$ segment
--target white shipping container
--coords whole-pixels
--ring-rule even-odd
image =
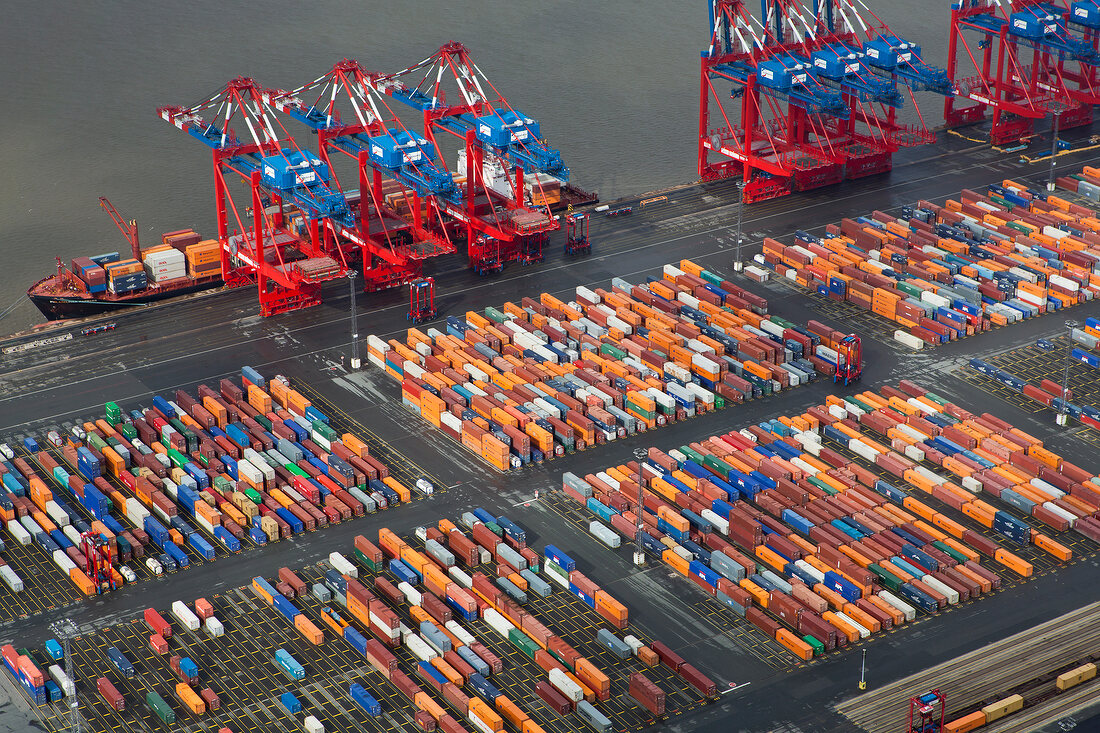
[[[237,462],[237,467],[238,473],[242,478],[259,486],[263,486],[264,477],[260,469],[253,465],[246,459],[243,458]]]
[[[475,642],[476,638],[467,631],[454,619],[445,623],[446,630],[456,637],[462,645],[469,645]]]
[[[795,457],[789,460],[794,465],[800,469],[809,476],[815,476],[819,471],[816,467],[799,457]]]
[[[824,583],[824,574],[804,560],[799,559],[795,563],[796,567],[797,567],[816,579],[820,583]]]
[[[638,638],[632,635],[628,635],[623,638],[624,643],[628,645],[635,656],[637,656],[638,652],[644,645]]]
[[[579,301],[583,300],[591,304],[596,304],[601,302],[601,297],[593,291],[583,286],[576,286],[576,296]]]
[[[417,657],[425,662],[429,662],[433,659],[439,656],[417,633],[411,633],[405,639],[405,643],[409,650]]]
[[[58,505],[56,501],[51,500],[45,503],[46,515],[59,527],[63,527],[70,524],[70,516]]]
[[[340,552],[331,552],[328,558],[329,562],[335,570],[343,575],[348,575],[354,578],[358,578],[358,571],[355,565],[351,564]]]
[[[963,477],[960,482],[963,488],[975,493],[981,492],[983,487],[982,483],[976,479],[969,477]]]
[[[542,564],[545,571],[545,575],[551,580],[568,590],[569,582],[568,573],[552,562],[547,562]]]
[[[855,621],[849,616],[839,611],[834,611],[835,615],[844,622],[852,626],[859,634],[861,639],[869,638],[871,631],[864,626]]]
[[[422,599],[422,593],[406,582],[402,581],[396,586],[404,595],[410,606],[420,606]]]
[[[8,565],[0,566],[0,577],[12,592],[20,592],[25,588],[22,580],[14,570]]]
[[[1070,527],[1074,527],[1077,519],[1076,516],[1052,502],[1047,502],[1042,505],[1050,511],[1063,518],[1068,522]]]
[[[686,561],[690,563],[694,558],[693,554],[690,551],[678,545],[676,547],[672,548],[675,553]]]
[[[1064,493],[1049,483],[1039,478],[1032,478],[1029,482],[1030,485],[1037,490],[1053,499],[1064,497]]]
[[[894,339],[900,343],[914,350],[920,350],[923,348],[924,342],[919,338],[905,331],[899,329],[894,331]]]
[[[17,543],[21,545],[29,545],[32,541],[32,536],[23,525],[19,521],[12,519],[6,523],[7,529]]]
[[[848,449],[869,461],[874,462],[875,458],[879,452],[866,443],[858,439],[850,439],[848,445]]]
[[[54,562],[62,571],[65,575],[69,574],[70,569],[75,568],[75,564],[63,550],[59,549],[52,552],[52,558]]]
[[[843,420],[847,418],[847,411],[843,408],[835,404],[828,405],[828,413],[839,420]]]
[[[184,602],[177,600],[171,606],[171,614],[186,628],[191,631],[198,631],[200,627],[200,620],[188,607]]]
[[[919,462],[923,461],[925,457],[925,452],[914,445],[906,445],[903,451],[904,455],[914,461]]]
[[[66,537],[78,547],[81,543],[80,534],[73,525],[68,525],[61,529]]]
[[[684,275],[684,271],[671,264],[665,264],[662,269],[662,272],[665,280],[674,282],[677,277]]]
[[[728,535],[729,531],[729,521],[725,519],[710,509],[702,509],[701,516],[708,521],[723,535]]]
[[[457,566],[453,566],[448,569],[448,573],[453,580],[461,586],[465,588],[470,588],[472,585],[472,578],[467,573]]]
[[[945,483],[946,479],[926,468],[918,465],[913,469],[935,485],[941,485]]]
[[[700,301],[692,295],[684,292],[677,292],[677,300],[685,305],[698,310]]]
[[[694,383],[688,383],[684,387],[693,393],[698,401],[710,406],[714,406],[714,393]]]
[[[553,668],[549,674],[549,680],[552,685],[568,699],[574,702],[578,702],[583,699],[583,692],[578,685],[571,680],[559,668]]]
[[[308,715],[303,722],[303,728],[306,733],[325,733],[325,727],[314,715]]]
[[[606,545],[613,549],[618,548],[621,544],[621,536],[598,521],[592,520],[589,525],[589,532]]]
[[[879,598],[888,603],[904,615],[907,621],[913,621],[916,616],[916,609],[906,602],[888,591],[883,590],[878,593]]]
[[[220,620],[213,616],[209,616],[206,620],[204,624],[205,629],[208,635],[215,638],[224,635],[224,626]]]
[[[74,684],[72,681],[60,666],[55,664],[49,666],[47,670],[50,676],[61,689],[66,696],[74,696],[76,693]]]
[[[368,348],[372,349],[384,355],[387,351],[391,350],[391,346],[384,340],[375,335],[367,335],[367,342]]]
[[[957,591],[951,588],[930,574],[926,574],[921,580],[934,590],[947,597],[948,603],[953,606],[959,602],[959,595]]]
[[[485,610],[484,620],[501,636],[507,639],[509,631],[515,626],[495,610],[490,608]]]

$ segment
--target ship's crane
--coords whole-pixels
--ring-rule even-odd
[[[524,264],[542,259],[542,246],[549,232],[561,226],[548,210],[554,194],[549,188],[559,191],[570,175],[558,152],[545,144],[538,122],[512,107],[473,62],[465,45],[452,41],[415,65],[381,77],[378,86],[388,94],[423,114],[424,134],[435,145],[438,132],[447,132],[461,139],[458,175],[464,175],[464,197],[461,204],[446,202],[443,210],[464,228],[470,265],[478,272],[497,272],[509,261],[516,260]],[[525,174],[533,174],[534,185],[530,187]]]
[[[130,245],[133,258],[141,261],[141,256],[137,220],[133,219],[128,220],[124,219],[111,202],[105,197],[99,197],[100,205],[107,213]]]
[[[421,275],[424,259],[455,252],[441,217],[441,205],[462,206],[463,191],[456,186],[451,173],[438,163],[439,155],[433,141],[406,128],[390,108],[377,85],[381,75],[366,70],[355,60],[343,59],[327,74],[293,91],[265,90],[262,96],[266,103],[302,122],[317,134],[320,155],[332,171],[332,154],[339,151],[356,162],[359,190],[345,192],[357,215],[356,227],[338,232],[361,250],[365,290],[375,290],[407,283]]]
[[[1100,103],[1100,84],[1097,79],[1097,67],[1100,63],[1096,32],[1100,25],[1100,9],[1094,1],[1075,2],[1071,7],[1060,1],[1016,0],[962,0],[953,4],[947,72],[958,88],[958,96],[974,103],[962,108],[951,97],[945,101],[945,119],[949,128],[990,121],[989,141],[994,144],[1011,144],[1032,136],[1035,120],[1055,114],[1061,127],[1068,128],[1091,123],[1093,106]],[[1071,26],[1084,30],[1079,36]]]
[[[228,287],[257,284],[261,314],[267,316],[321,303],[321,283],[347,275],[347,268],[340,248],[333,243],[339,232],[355,228],[355,219],[343,194],[329,186],[329,167],[315,155],[300,148],[282,126],[262,97],[260,88],[252,78],[237,77],[209,98],[189,107],[168,106],[157,109],[160,117],[212,149],[218,236],[221,252],[222,274]],[[230,172],[244,180],[252,193],[248,206],[237,206],[229,188]],[[240,139],[232,124],[246,128],[249,137]],[[239,228],[231,235],[229,231],[230,213]],[[286,214],[296,211],[300,214],[291,221]]]

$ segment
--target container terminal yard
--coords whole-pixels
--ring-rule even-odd
[[[56,282],[110,290],[112,303],[201,264],[229,286],[57,323],[0,340],[1,631],[4,725],[16,729],[242,731],[353,730],[1030,731],[1099,726],[1095,581],[1100,535],[1099,307],[1094,303],[1100,176],[1092,123],[1095,3],[1077,3],[1069,21],[1025,2],[1008,18],[981,0],[954,8],[947,70],[927,65],[919,48],[852,3],[772,4],[774,28],[756,23],[741,1],[710,2],[711,42],[702,59],[698,183],[599,204],[566,184],[570,169],[539,137],[537,122],[511,107],[457,42],[398,72],[379,74],[347,59],[298,89],[269,89],[241,76],[193,107],[161,107],[158,115],[213,149],[219,224],[212,243],[175,231],[146,260],[134,226],[105,203],[132,246],[133,262],[82,258]],[[895,111],[916,92],[942,97],[953,135],[898,121]],[[1017,149],[1053,115],[1055,159]],[[452,174],[434,147],[437,132],[457,134],[463,156]],[[344,190],[328,160],[337,151],[355,160],[358,192]],[[390,109],[398,102],[425,114],[421,134]],[[292,128],[317,134],[320,159],[294,142]],[[452,79],[461,90],[447,95],[418,79]],[[235,174],[250,192],[235,202],[225,180]],[[575,197],[555,219],[557,196]]]

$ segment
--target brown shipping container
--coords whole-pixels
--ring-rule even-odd
[[[125,701],[122,695],[106,677],[99,677],[96,682],[97,689],[104,698],[113,709],[120,712],[125,710]]]

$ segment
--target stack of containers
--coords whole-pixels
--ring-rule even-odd
[[[499,635],[539,665],[549,676],[535,686],[537,695],[562,714],[575,710],[586,720],[607,720],[590,703],[610,697],[610,679],[522,608],[515,594],[520,586],[540,595],[550,595],[553,589],[538,575],[540,556],[525,546],[525,531],[506,517],[494,517],[481,508],[464,515],[463,522],[471,528],[472,540],[448,520],[441,520],[437,527],[419,528],[416,535],[425,542],[421,553],[388,529],[379,530],[378,546],[361,537],[356,538],[357,558],[371,558],[368,567],[381,567],[380,556],[390,556],[389,568],[401,581],[397,587],[381,576],[374,579],[377,597],[348,574],[325,581],[340,595],[343,589],[349,610],[354,598],[363,598],[383,609],[387,602],[406,606],[413,625],[402,628],[401,639],[418,661],[417,676],[481,729],[499,730],[505,718],[521,730],[539,730],[530,718],[487,679],[503,670],[503,663],[460,624],[481,618]],[[368,641],[350,626],[343,635],[368,661],[445,729],[444,711],[422,697],[420,688],[396,669],[396,660],[375,640]],[[626,626],[626,609],[577,572],[572,559],[554,547],[546,548],[547,575],[565,586],[581,584],[589,599],[600,598],[601,604],[588,603],[618,627]],[[622,656],[636,655],[649,667],[658,663],[658,655],[633,638],[634,646],[601,629],[600,640]],[[484,561],[497,562],[495,582],[476,570]],[[464,684],[490,704],[460,690]]]
[[[220,247],[217,240],[205,240],[186,246],[185,253],[187,268],[187,274],[194,278],[208,277],[220,274],[221,265],[220,260]]]
[[[498,469],[508,470],[725,406],[729,402],[756,398],[815,379],[818,374],[835,374],[838,356],[835,346],[845,335],[820,323],[802,327],[766,313],[766,301],[687,260],[663,267],[663,277],[639,286],[615,278],[610,290],[577,287],[575,299],[568,304],[549,294],[496,308],[448,318],[446,331],[409,329],[405,342],[368,336],[368,360],[401,382],[401,402]]]
[[[0,647],[0,653],[8,670],[19,683],[24,691],[37,706],[47,703],[46,681],[45,676],[27,655],[19,655],[11,644]]]
[[[999,588],[1000,578],[978,563],[982,554],[1022,577],[1032,575],[1032,564],[961,522],[974,522],[1023,547],[1031,544],[1064,562],[1072,557],[1070,549],[1011,514],[1015,508],[1061,532],[1071,528],[1097,539],[1100,480],[1043,447],[1041,442],[989,415],[975,416],[907,381],[898,386],[829,401],[795,418],[782,418],[665,453],[652,448],[642,466],[633,462],[583,477],[565,473],[562,490],[630,538],[637,534],[638,473],[644,485],[642,546],[802,658],[912,618],[916,608],[929,611]],[[847,455],[825,446],[823,438],[897,478],[897,487]],[[922,491],[959,513],[958,521],[909,494]],[[956,475],[959,485],[924,466],[924,462]],[[1006,504],[1002,510],[977,497],[979,491]]]
[[[184,253],[167,245],[161,246],[142,251],[145,272],[149,282],[154,285],[162,285],[168,281],[187,277],[186,261]]]
[[[162,236],[162,244],[169,246],[180,251],[184,251],[189,247],[199,242],[202,237],[192,229],[185,229],[164,233]]]
[[[321,645],[324,641],[324,634],[316,625],[282,594],[277,591],[271,584],[262,577],[258,576],[253,578],[251,588],[256,595],[294,625],[295,629],[312,644]],[[197,631],[198,621],[196,617],[195,626]]]
[[[94,294],[104,292],[107,288],[107,278],[105,270],[98,264],[88,257],[78,257],[71,260],[71,271],[86,284],[89,292]]]
[[[1100,290],[1100,275],[1094,271],[1100,259],[1100,226],[1095,211],[1007,180],[1001,185],[990,186],[987,194],[963,190],[958,201],[949,200],[944,207],[922,201],[916,209],[906,209],[900,219],[880,212],[828,227],[825,239],[800,231],[791,246],[765,238],[763,254],[757,259],[786,277],[827,297],[854,303],[903,326],[894,336],[908,345],[937,344],[1092,299]],[[1060,179],[1060,185],[1071,186],[1074,179]]]
[[[120,562],[142,557],[145,546],[155,547],[186,567],[185,546],[211,561],[215,555],[214,542],[235,553],[247,537],[259,544],[411,499],[411,491],[389,476],[387,467],[369,455],[367,444],[350,433],[335,435],[324,416],[295,390],[277,380],[268,385],[253,369],[245,368],[244,377],[249,396],[229,380],[223,380],[219,393],[200,384],[200,402],[181,390],[173,403],[157,395],[151,408],[125,416],[115,403],[106,404],[106,419],[85,423],[85,445],[72,441],[61,450],[68,471],[46,451],[34,457],[54,484],[73,494],[94,519],[90,524],[47,489],[46,482],[24,458],[3,464],[0,514],[19,541],[38,542],[85,594],[95,593],[95,584],[86,574],[86,560],[77,546],[80,534],[91,531],[107,539]],[[0,575],[14,588],[22,582],[12,571],[0,567]],[[63,534],[71,522],[74,537]]]
[[[1037,385],[1031,384],[1022,379],[979,358],[972,358],[968,364],[969,368],[994,379],[1024,396],[1045,406],[1060,411],[1064,409],[1066,414],[1079,420],[1084,424],[1100,431],[1100,409],[1089,405],[1079,405],[1068,401],[1073,398],[1071,391],[1063,397],[1061,385],[1048,379]],[[1096,368],[1100,368],[1100,356],[1086,352],[1074,347],[1070,355],[1073,360],[1080,361]]]
[[[135,259],[126,259],[111,263],[104,266],[107,276],[108,291],[115,294],[124,294],[147,287],[147,278],[141,262]]]

